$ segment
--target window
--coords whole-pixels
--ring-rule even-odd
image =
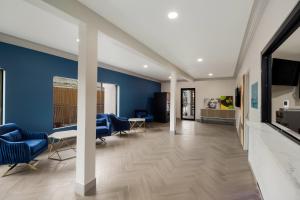
[[[72,79],[61,77],[54,77],[53,82],[53,107],[54,111],[53,118],[54,118],[53,123],[54,128],[64,127],[76,124],[77,122],[77,79]],[[112,113],[116,114],[117,110],[117,86],[113,84],[102,83],[98,83],[97,86],[97,106],[96,104],[97,113]]]

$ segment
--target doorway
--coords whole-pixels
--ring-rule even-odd
[[[243,120],[244,132],[243,143],[243,148],[244,150],[248,150],[249,142],[249,135],[247,125],[246,123],[249,119],[250,101],[249,102],[250,96],[249,98],[250,90],[249,73],[248,71],[243,77],[243,83],[244,87],[243,94]]]
[[[195,88],[182,88],[181,91],[181,119],[186,120],[195,120]]]
[[[240,141],[244,150],[247,150],[248,148],[248,141],[249,143],[248,136],[248,129],[246,123],[246,122],[249,118],[249,105],[250,107],[249,100],[249,87],[250,89],[249,82],[249,72],[245,74],[244,74],[242,78],[241,91],[241,103],[240,110],[239,131],[239,135]]]

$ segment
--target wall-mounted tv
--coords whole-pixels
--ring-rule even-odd
[[[277,59],[274,58],[272,64],[272,85],[278,85],[293,86],[297,86],[298,84],[299,76],[300,62],[294,61],[289,60]]]
[[[241,101],[241,93],[240,88],[237,87],[235,90],[235,105],[236,107],[240,107]]]

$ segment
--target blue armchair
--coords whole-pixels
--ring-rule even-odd
[[[122,133],[126,133],[125,131],[131,130],[130,129],[130,124],[128,120],[128,119],[115,116],[114,114],[110,114],[109,116],[112,126],[112,131],[115,132],[119,132],[120,134]]]
[[[96,125],[99,126],[105,126],[107,123],[107,114],[97,114],[96,119]]]
[[[112,132],[111,122],[109,116],[106,114],[97,114],[96,125],[96,138],[100,139],[103,142],[101,143],[106,143],[104,137],[109,136],[111,136]]]
[[[19,128],[16,124],[12,123],[8,123],[0,126],[0,164],[3,165],[7,164],[11,166],[2,176],[7,176],[11,170],[15,167],[20,163],[25,163],[31,167],[29,168],[37,169],[29,163],[33,160],[44,151],[48,148],[48,137],[46,133],[38,133],[28,132]]]
[[[135,110],[135,117],[140,118],[145,118],[145,121],[148,122],[153,122],[154,118],[153,115],[149,114],[147,110]]]

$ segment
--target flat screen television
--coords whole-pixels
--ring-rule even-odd
[[[235,90],[235,107],[240,107],[241,101],[241,95],[240,88],[237,87]]]
[[[272,85],[278,85],[293,86],[297,86],[298,84],[299,76],[300,62],[294,61],[289,60],[277,59],[274,58],[272,64]]]

